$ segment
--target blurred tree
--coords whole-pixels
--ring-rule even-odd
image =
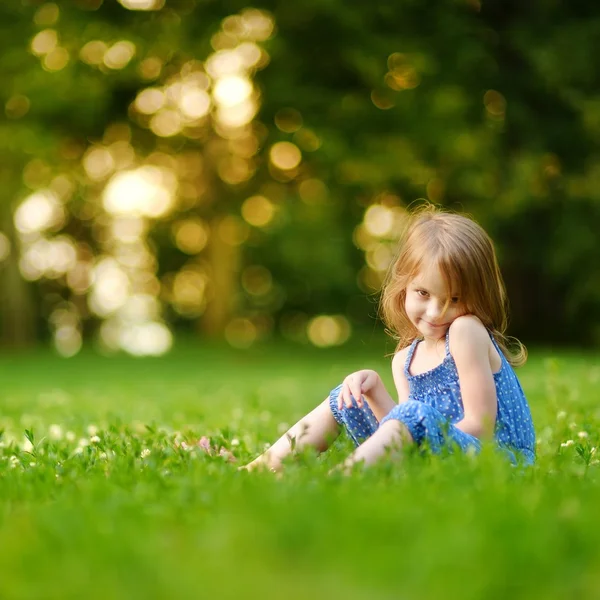
[[[343,342],[350,322],[364,324],[375,311],[370,299],[381,282],[407,205],[419,197],[475,214],[497,241],[514,308],[514,333],[542,341],[591,341],[600,337],[600,318],[591,317],[600,303],[600,281],[587,272],[600,250],[592,225],[598,216],[600,110],[596,30],[600,11],[587,3],[560,5],[551,0],[515,1],[442,0],[433,7],[407,0],[395,5],[348,3],[340,0],[260,1],[251,9],[242,1],[80,0],[67,5],[28,1],[0,7],[3,32],[0,71],[9,84],[1,91],[7,119],[2,126],[3,231],[13,247],[3,266],[5,341],[26,340],[34,315],[48,322],[60,350],[67,355],[78,350],[84,324],[98,322],[105,345],[137,352],[166,350],[170,337],[163,323],[198,322],[203,333],[225,336],[241,347],[277,329],[298,340],[310,332],[313,343]],[[27,280],[36,282],[36,310]],[[332,321],[313,319],[321,313],[337,315]]]

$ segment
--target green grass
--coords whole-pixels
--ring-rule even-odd
[[[537,467],[522,472],[511,467],[487,450],[479,458],[407,456],[402,464],[386,464],[346,477],[325,475],[350,446],[343,438],[322,458],[307,453],[288,466],[285,477],[237,472],[235,465],[181,445],[208,434],[245,462],[327,395],[328,391],[355,368],[376,367],[392,387],[383,341],[372,339],[335,350],[317,350],[290,345],[272,345],[243,352],[198,342],[183,344],[165,358],[102,357],[88,351],[66,361],[46,352],[0,357],[2,392],[0,467],[0,599],[307,598],[545,598],[596,597],[600,596],[600,467],[592,450],[598,443],[600,427],[600,355],[534,351],[519,375],[530,400],[539,439]],[[33,431],[33,446],[25,442],[25,431]]]

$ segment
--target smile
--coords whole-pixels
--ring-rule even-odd
[[[448,325],[447,323],[435,324],[434,324],[422,319],[422,321],[432,328],[439,328],[444,327]]]

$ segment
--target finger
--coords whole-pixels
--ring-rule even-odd
[[[338,409],[341,410],[346,403],[345,398],[346,394],[347,384],[345,381],[342,386],[342,388],[338,396]]]
[[[345,402],[346,408],[350,409],[353,405],[352,398],[352,394],[350,386],[350,384],[347,384],[345,390],[344,400]]]
[[[362,392],[360,384],[358,382],[354,382],[352,389],[352,395],[356,401],[357,404],[360,408],[362,405]]]

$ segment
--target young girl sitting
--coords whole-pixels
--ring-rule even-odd
[[[286,455],[308,446],[323,452],[344,427],[357,447],[343,465],[347,470],[357,461],[369,466],[393,448],[409,444],[426,445],[434,452],[454,449],[479,451],[483,440],[493,439],[514,463],[532,464],[534,460],[535,436],[529,406],[513,368],[526,362],[526,349],[517,341],[517,351],[509,351],[504,334],[507,324],[507,306],[505,290],[491,239],[478,224],[466,217],[429,207],[413,214],[396,259],[391,267],[383,291],[381,306],[385,324],[399,341],[392,363],[392,371],[399,402],[393,400],[376,371],[361,370],[351,374],[319,405],[245,468],[252,469],[263,466],[278,472]]]

